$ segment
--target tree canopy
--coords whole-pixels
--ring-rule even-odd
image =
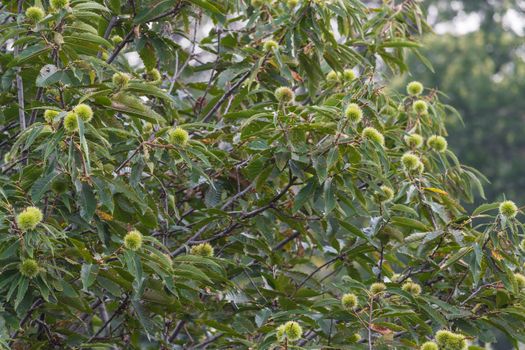
[[[401,93],[388,88],[391,79],[407,71],[406,55],[410,52],[429,68],[431,62],[420,53],[420,36],[430,29],[416,0],[367,5],[358,0],[216,1],[192,0],[131,1],[38,0],[33,4],[4,0],[1,5],[0,96],[0,153],[0,345],[8,349],[111,349],[196,349],[201,348],[292,349],[296,348],[461,350],[493,341],[495,329],[507,333],[516,345],[525,340],[523,294],[525,288],[523,231],[517,218],[520,209],[511,201],[485,204],[468,213],[462,205],[482,190],[480,172],[461,163],[448,146],[444,121],[457,111],[440,101],[441,92],[412,81]]]

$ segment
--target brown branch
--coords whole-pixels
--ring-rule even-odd
[[[118,55],[120,52],[124,47],[130,40],[135,31],[135,29],[139,26],[135,25],[137,26],[133,26],[131,30],[127,33],[123,40],[115,47],[115,49],[107,60],[106,63],[111,64]]]
[[[217,30],[217,52],[216,57],[212,71],[204,93],[201,99],[204,103],[211,87],[212,83],[212,82],[217,76],[217,70],[220,59],[220,53],[221,55],[220,48],[221,35],[222,31],[219,27]],[[202,105],[199,105],[197,112],[200,114],[202,110]]]
[[[140,143],[129,157],[124,161],[116,168],[114,172],[117,174],[118,174],[120,170],[124,167],[136,156],[139,151],[143,146],[143,143]]]
[[[23,157],[15,161],[11,164],[5,168],[3,170],[2,168],[2,173],[6,173],[13,168],[18,164],[25,161],[28,157],[27,156],[23,156]]]
[[[123,49],[127,42],[131,41],[131,37],[140,26],[141,25],[134,25],[131,29],[126,35],[122,42],[117,45],[115,49],[105,63],[111,64],[120,52]],[[141,24],[145,24],[156,21],[163,18],[171,15],[176,14],[183,8],[184,4],[181,0],[175,6],[175,8],[165,13],[159,15]]]
[[[20,129],[22,130],[26,129],[26,124],[24,108],[24,90],[23,81],[20,75],[20,67],[17,67],[16,70],[16,78],[15,78],[17,89],[18,108],[19,120]],[[23,6],[24,0],[18,0],[17,9],[18,14],[21,14],[23,10]],[[19,48],[17,44],[14,49],[14,56],[17,56],[19,53]],[[18,40],[18,35],[17,38]]]
[[[220,338],[225,334],[222,333],[220,333],[208,339],[203,342],[189,348],[190,350],[203,348],[219,339]]]
[[[271,251],[277,251],[281,249],[289,242],[293,240],[300,235],[300,232],[298,231],[294,231],[292,234],[284,239],[271,249],[273,250]]]
[[[203,119],[202,122],[208,122],[215,113],[221,106],[235,91],[250,75],[252,71],[247,71],[246,73],[242,75],[236,83],[226,92],[206,115]]]
[[[241,225],[240,221],[254,217],[270,208],[274,207],[275,203],[283,197],[286,193],[294,184],[296,178],[292,176],[290,170],[290,179],[288,184],[275,196],[265,205],[250,212],[241,215],[238,221],[229,225],[229,226],[222,230],[216,233],[212,234],[211,238],[203,240],[197,240],[206,230],[208,228],[208,224],[204,226],[200,229],[191,237],[171,254],[173,256],[178,256],[185,250],[187,245],[194,245],[214,241],[223,237],[227,236],[229,234]]]
[[[174,341],[182,329],[186,322],[185,320],[180,320],[177,324],[173,332],[169,338],[168,340],[170,343]]]
[[[118,22],[119,19],[118,16],[112,16],[104,33],[103,37],[104,39],[108,39],[110,35],[112,30]],[[102,52],[100,49],[99,52],[97,54],[97,58],[99,58],[102,56]]]
[[[248,71],[240,77],[238,81],[223,95],[206,115],[201,122],[208,122],[215,113],[222,105],[235,91],[251,74],[257,66],[255,66],[254,69]],[[301,18],[306,14],[308,7],[307,5],[295,21],[293,21],[292,30],[299,23]],[[272,52],[267,52],[263,57],[261,65],[262,66],[265,64]],[[279,41],[279,45],[280,44],[284,43],[286,31],[281,37]]]
[[[32,113],[31,111],[31,115],[28,125],[29,123],[29,126],[35,122],[39,109],[33,109]],[[44,90],[42,87],[38,87],[37,90],[35,99],[39,102],[42,98],[44,94],[43,95]]]
[[[318,272],[324,268],[334,263],[339,260],[344,258],[346,255],[346,253],[342,253],[329,260],[325,263],[318,267],[313,271],[299,283],[296,288],[294,294],[295,295],[300,288],[310,279]]]
[[[87,343],[89,343],[104,331],[109,325],[115,317],[122,313],[125,308],[127,307],[129,299],[129,295],[126,295],[125,299],[123,300],[117,309],[102,326],[95,334],[88,339]]]
[[[42,298],[38,298],[33,304],[27,312],[24,318],[20,321],[19,325],[19,329],[11,336],[10,347],[13,345],[14,341],[18,336],[20,333],[21,329],[30,319],[34,311],[44,303],[44,301]]]

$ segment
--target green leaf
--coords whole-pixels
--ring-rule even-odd
[[[108,48],[114,47],[111,43],[105,39],[95,34],[85,32],[83,33],[75,34],[64,36],[64,41],[67,43],[73,43],[76,45],[81,45],[85,43],[88,44],[96,44]]]
[[[499,208],[500,203],[499,202],[495,202],[493,203],[485,203],[479,206],[472,212],[472,216],[476,216],[485,212],[494,210]]]
[[[17,253],[20,243],[17,239],[15,241],[11,243],[7,242],[3,242],[0,246],[0,260],[8,259],[9,258],[13,256]]]
[[[94,214],[96,209],[96,204],[97,204],[95,196],[93,191],[91,187],[86,183],[80,183],[78,180],[75,184],[77,190],[77,194],[79,198],[80,210],[81,215],[86,221],[90,221]]]
[[[330,178],[325,181],[323,189],[323,193],[325,204],[325,214],[329,213],[335,208],[336,204],[336,199],[332,183],[333,178]]]
[[[205,0],[188,0],[192,3],[205,10],[207,10],[208,13],[221,20],[221,22],[224,22],[225,18],[223,14],[216,5],[219,5],[219,3],[215,1]]]
[[[475,249],[471,246],[467,246],[469,247],[464,247],[462,248],[457,252],[448,258],[441,266],[441,270],[444,270],[465,256],[473,251]]]
[[[81,277],[83,288],[84,291],[88,291],[89,287],[94,283],[98,274],[99,266],[94,264],[86,264],[86,263],[82,265],[81,272]]]
[[[410,228],[422,231],[431,231],[432,227],[425,224],[417,220],[404,217],[396,216],[395,216],[391,218],[391,222],[396,225]]]
[[[293,212],[296,212],[301,209],[304,205],[311,197],[315,191],[316,187],[317,187],[315,181],[311,180],[298,192],[298,193],[295,197],[293,209]]]
[[[203,282],[208,283],[213,283],[211,279],[202,271],[194,266],[186,264],[180,264],[174,268],[174,275],[192,280],[192,279]]]
[[[148,71],[153,69],[156,65],[157,61],[154,48],[150,43],[146,43],[142,49],[140,50],[139,54],[145,66]]]
[[[29,286],[29,279],[25,277],[20,277],[20,281],[18,285],[18,289],[17,294],[15,301],[15,309],[18,309],[25,296]]]
[[[43,44],[35,44],[24,49],[6,68],[10,68],[15,66],[19,66],[28,61],[39,56],[43,55],[51,49],[49,47]]]
[[[38,180],[34,182],[30,192],[32,198],[34,202],[38,202],[50,188],[53,181],[60,173],[53,171],[47,174],[43,174]]]
[[[418,42],[403,40],[395,39],[397,40],[386,41],[381,43],[379,47],[386,48],[405,48],[403,47],[412,48],[418,48],[422,47],[422,44]]]
[[[144,104],[141,100],[135,97],[128,95],[119,94],[113,96],[112,99],[111,104],[108,108],[133,116],[140,118],[152,123],[164,123],[164,118],[155,112],[150,108]],[[151,88],[151,84],[147,86]],[[154,89],[150,90],[154,92]]]
[[[76,4],[72,7],[74,11],[82,11],[95,10],[107,12],[111,11],[106,7],[96,2],[92,1],[84,1],[86,2],[81,2]]]
[[[175,6],[179,2],[175,0],[162,0],[164,1],[159,1],[155,3],[145,7],[139,11],[133,20],[134,24],[138,24],[145,23],[166,12]]]
[[[79,135],[80,143],[82,148],[83,154],[85,161],[86,170],[87,174],[91,174],[91,164],[90,159],[89,150],[85,136],[85,125],[82,119],[80,117],[79,119],[78,125],[79,127]]]
[[[137,95],[148,96],[153,96],[162,99],[167,102],[171,102],[172,98],[163,90],[151,84],[132,82],[127,85],[125,91],[136,93]]]

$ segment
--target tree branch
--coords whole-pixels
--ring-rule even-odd
[[[197,240],[206,230],[209,224],[205,225],[200,229],[182,245],[174,251],[171,255],[176,256],[180,255],[186,248],[186,246],[190,245],[194,245],[202,243],[211,242],[226,236],[241,225],[240,221],[254,217],[268,209],[274,206],[277,201],[284,196],[289,189],[294,185],[296,178],[292,176],[290,170],[290,179],[288,184],[275,196],[265,205],[250,212],[241,215],[238,221],[229,225],[228,227],[214,234],[210,238],[203,240]]]
[[[140,26],[141,25],[134,25],[131,29],[126,35],[122,42],[118,44],[113,52],[106,62],[106,63],[111,64],[118,55],[122,49],[123,49],[127,42],[131,41],[131,37]],[[181,1],[176,4],[174,9],[159,15],[145,22],[144,24],[150,23],[171,15],[176,14],[183,8],[185,4]]]
[[[296,288],[294,294],[295,295],[300,288],[319,271],[337,261],[344,258],[346,255],[346,253],[342,253],[329,260],[325,263],[318,267],[302,280]]]
[[[186,322],[185,320],[180,320],[177,324],[173,332],[169,338],[168,340],[170,343],[174,341],[182,329]]]
[[[208,345],[214,342],[220,338],[225,334],[222,333],[220,333],[216,335],[199,344],[196,345],[189,348],[190,350],[197,349],[205,348]]]
[[[16,67],[16,78],[15,78],[17,89],[18,109],[20,130],[26,129],[25,110],[24,112],[25,107],[24,100],[24,90],[23,81],[20,75],[20,67]],[[17,11],[19,15],[22,13],[24,0],[18,0]],[[14,49],[14,56],[16,57],[19,53],[19,47],[17,44]]]
[[[117,309],[111,316],[95,334],[88,339],[87,343],[89,343],[104,331],[112,321],[115,317],[122,313],[123,310],[127,307],[129,299],[129,295],[126,295],[125,299],[123,300]]]
[[[226,92],[206,115],[201,122],[205,122],[204,123],[208,122],[215,113],[221,106],[229,97],[229,96],[233,94],[238,87],[249,77],[252,72],[251,71],[247,71],[246,73],[242,75],[236,83]]]
[[[106,63],[111,64],[118,55],[120,52],[124,47],[130,40],[135,31],[135,29],[139,26],[133,26],[131,30],[127,33],[123,40],[115,47],[115,49],[107,60]]]
[[[271,249],[273,250],[271,251],[277,251],[281,249],[289,242],[293,240],[300,235],[300,232],[298,231],[294,231],[292,234],[284,239]]]
[[[44,301],[42,298],[38,298],[33,304],[27,312],[24,318],[20,321],[19,325],[19,329],[11,336],[11,340],[9,344],[11,346],[13,345],[14,341],[18,336],[20,333],[21,329],[30,319],[34,311],[44,303]]]

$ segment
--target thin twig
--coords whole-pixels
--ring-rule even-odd
[[[118,55],[120,52],[124,47],[130,40],[135,31],[135,29],[139,27],[137,26],[133,26],[131,30],[127,33],[123,40],[115,47],[115,49],[107,60],[106,63],[111,64]]]
[[[244,214],[240,216],[239,221],[231,224],[224,229],[214,234],[210,238],[203,240],[196,240],[208,229],[208,224],[204,226],[200,229],[183,244],[178,248],[172,252],[171,256],[177,256],[181,254],[186,248],[186,246],[191,245],[214,241],[223,237],[224,237],[233,231],[241,225],[240,221],[254,217],[270,208],[274,206],[276,202],[280,200],[281,197],[285,195],[288,190],[292,187],[296,179],[296,178],[292,176],[290,170],[290,179],[288,184],[275,196],[265,205],[250,212]]]
[[[373,305],[374,299],[375,298],[371,297],[369,303],[369,314],[368,331],[368,342],[369,350],[373,350],[372,341],[372,330],[373,310]]]
[[[169,338],[168,340],[170,343],[174,341],[182,329],[184,325],[187,322],[184,320],[180,320],[177,324],[173,332]]]
[[[42,298],[38,298],[33,304],[27,312],[24,318],[20,321],[19,325],[19,329],[15,331],[15,332],[11,337],[10,346],[12,346],[14,342],[14,341],[18,336],[23,326],[28,322],[32,315],[34,311],[44,303],[44,301]]]
[[[0,129],[0,133],[2,133],[11,129],[15,127],[16,127],[17,123],[15,121],[10,123],[9,123],[4,126],[1,128]]]
[[[273,250],[271,251],[277,251],[281,249],[289,242],[293,240],[300,235],[300,232],[298,231],[294,231],[292,234],[284,239],[271,249]]]
[[[199,18],[197,19],[196,17],[193,30],[193,34],[191,42],[191,47],[190,52],[187,59],[186,60],[180,68],[176,67],[174,74],[172,78],[170,90],[170,94],[175,83],[178,79],[184,70],[192,59],[194,55],[196,46],[196,38],[198,30],[197,30],[200,24],[201,13],[200,15],[199,13]]]
[[[212,71],[210,74],[210,77],[207,86],[203,95],[200,100],[204,102],[207,96],[212,85],[212,83],[213,79],[217,76],[216,72],[217,72],[218,65],[220,61],[220,47],[221,35],[222,31],[219,27],[217,30],[217,52],[216,57]],[[200,114],[200,113],[202,109],[202,105],[200,105],[198,111],[196,112]]]
[[[114,172],[117,174],[119,173],[121,169],[125,167],[137,154],[143,146],[143,143],[140,143],[128,158],[124,161],[116,168]]]
[[[87,343],[89,343],[94,339],[100,335],[109,325],[116,316],[117,316],[127,307],[129,299],[129,295],[126,295],[125,299],[123,300],[117,309],[94,335],[88,339]]]
[[[311,330],[309,330],[305,335],[297,344],[299,346],[303,346],[309,341],[313,339],[317,336],[317,333],[315,331]]]
[[[247,71],[247,72],[243,74],[235,84],[226,92],[210,110],[203,119],[202,122],[206,123],[207,122],[208,122],[215,113],[228,98],[229,96],[233,94],[240,85],[250,76],[251,72],[252,71]]]
[[[255,65],[254,64],[254,68],[244,73],[234,85],[224,94],[210,110],[203,119],[202,122],[208,122],[212,117],[215,113],[222,105],[237,89],[252,73],[256,69],[260,66]],[[302,12],[296,20],[292,22],[293,24],[291,29],[295,28],[295,26],[299,23],[301,18],[305,16],[308,6],[306,6]],[[265,66],[264,65],[270,56],[272,52],[267,52],[262,58],[261,66]],[[282,44],[285,38],[284,33],[279,40],[279,44]]]
[[[252,183],[244,189],[233,196],[222,206],[221,205],[221,210],[224,210],[233,203],[239,198],[243,196],[248,192],[252,190],[254,186],[254,184]]]
[[[493,286],[498,284],[496,283],[490,283],[479,286],[474,292],[473,291],[469,297],[468,297],[462,302],[459,304],[462,306],[467,303],[467,302],[473,298],[484,288],[492,287]]]
[[[384,260],[384,245],[382,244],[381,243],[380,258],[378,265],[378,269],[379,269],[377,276],[377,281],[381,281],[383,264]]]
[[[11,164],[2,170],[3,173],[6,173],[18,164],[25,161],[29,157],[25,156],[15,161]]]
[[[32,113],[31,111],[31,116],[29,121],[28,126],[32,125],[35,121],[39,110],[37,109],[33,109]],[[36,95],[35,100],[39,102],[42,98],[44,94],[43,95],[44,90],[42,87],[38,87],[36,93]]]
[[[254,209],[250,212],[241,215],[240,219],[241,221],[247,219],[252,218],[269,209],[275,207],[275,203],[283,196],[294,183],[295,178],[294,176],[286,187],[267,204],[259,208]],[[227,228],[215,234],[213,234],[210,238],[197,241],[195,240],[189,243],[191,244],[197,244],[211,242],[226,236],[241,225],[240,221],[232,224]]]
[[[39,325],[45,332],[48,339],[48,341],[52,342],[53,340],[53,338],[50,330],[49,325],[42,320],[40,319],[35,319],[35,322],[39,324]],[[44,314],[42,314],[41,318],[43,318]]]
[[[318,267],[307,276],[299,283],[295,289],[294,296],[300,288],[310,279],[317,273],[324,268],[334,263],[339,260],[344,258],[346,255],[346,253],[342,253],[329,260],[325,263]]]
[[[18,107],[19,121],[20,129],[22,130],[26,129],[25,111],[24,110],[25,106],[24,101],[24,90],[23,81],[20,75],[21,68],[17,66],[16,71],[16,79],[15,77],[17,89]],[[22,0],[18,0],[18,5],[17,10],[18,14],[22,14],[23,6],[24,1]],[[14,49],[14,56],[16,57],[19,52],[19,47],[17,44]],[[18,35],[17,38],[18,40]]]
[[[225,334],[222,333],[220,333],[208,339],[203,342],[189,348],[189,349],[193,350],[194,349],[199,349],[204,348],[208,345],[214,342],[220,338]]]
[[[131,37],[140,26],[141,25],[134,25],[131,29],[126,35],[122,42],[118,44],[106,62],[109,64],[113,62],[113,61],[118,55],[122,49],[123,49],[127,42],[131,41]],[[150,23],[171,15],[176,14],[183,8],[184,4],[181,0],[175,6],[175,8],[165,13],[159,15],[145,22],[144,24]]]
[[[118,16],[112,16],[104,33],[103,37],[104,39],[108,39],[110,35],[112,30],[118,21]],[[97,54],[97,58],[100,58],[102,54],[102,52],[100,49],[99,52]]]

